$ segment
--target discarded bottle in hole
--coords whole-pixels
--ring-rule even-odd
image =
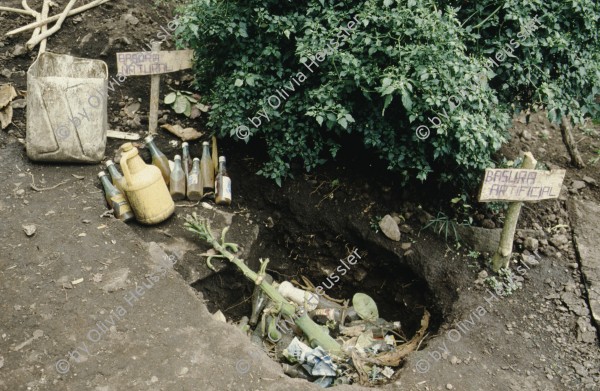
[[[122,175],[118,170],[115,164],[112,160],[108,160],[105,164],[111,176],[113,185],[122,193],[125,195],[124,185],[125,181],[125,179]]]
[[[145,138],[146,145],[150,152],[152,159],[152,164],[160,169],[163,179],[168,186],[170,182],[170,177],[171,171],[168,158],[160,151],[154,142],[154,136],[150,135]]]
[[[176,201],[180,200],[184,200],[186,196],[186,179],[184,171],[182,167],[181,157],[179,155],[175,155],[174,160],[174,168],[172,172],[170,178],[170,192],[172,199]]]
[[[203,142],[203,151],[200,163],[201,176],[201,180],[203,185],[203,191],[205,195],[209,195],[214,194],[214,187],[215,183],[214,172],[214,165],[212,160],[209,146],[209,142]]]
[[[254,327],[258,322],[258,320],[263,310],[266,306],[268,304],[269,298],[260,286],[256,285],[253,292],[252,297],[252,311],[250,319],[249,324]],[[271,284],[273,281],[273,277],[268,274],[265,274],[264,279],[267,283]]]
[[[109,207],[114,210],[114,216],[118,219],[127,222],[135,218],[131,208],[124,195],[112,184],[107,175],[106,172],[103,171],[98,174],[104,189],[105,197]]]
[[[192,169],[189,174],[187,184],[187,198],[192,201],[199,201],[203,196],[203,187],[201,179],[200,166],[200,159],[194,158],[193,162]]]
[[[186,177],[186,182],[193,164],[189,150],[189,146],[188,142],[183,142],[182,145],[182,164],[184,172]]]
[[[232,199],[231,180],[227,173],[226,166],[226,158],[222,155],[219,159],[219,168],[216,180],[215,181],[215,187],[216,195],[215,200],[216,204],[221,205],[231,205]]]

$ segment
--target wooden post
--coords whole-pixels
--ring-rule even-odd
[[[502,232],[498,249],[492,258],[493,270],[496,272],[503,267],[508,267],[512,252],[514,238],[521,209],[523,202],[513,202],[509,205],[504,225]],[[531,170],[535,169],[537,162],[531,153],[528,152],[524,154],[524,159],[521,168]]]
[[[160,94],[160,74],[156,74],[151,76],[151,90],[150,101],[149,124],[149,133],[153,135],[157,134],[158,124],[158,113]],[[152,42],[152,52],[160,52],[161,42]]]

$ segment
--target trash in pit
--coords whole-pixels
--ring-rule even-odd
[[[258,285],[252,295],[252,311],[250,319],[246,318],[237,325],[249,334],[253,343],[265,349],[271,357],[281,362],[285,373],[290,377],[306,379],[324,388],[344,384],[359,384],[369,386],[381,384],[392,378],[404,358],[411,352],[416,350],[429,324],[429,314],[425,312],[420,329],[412,339],[408,340],[404,335],[399,321],[389,322],[380,318],[376,303],[371,297],[363,293],[356,293],[352,299],[352,306],[348,306],[348,302],[325,297],[309,290],[296,287],[288,281],[276,283],[268,273],[264,278],[287,300],[297,305],[300,313],[306,313],[321,327],[336,338],[342,347],[342,353],[331,353],[314,343],[312,338],[294,323],[294,317],[275,316],[276,306]]]

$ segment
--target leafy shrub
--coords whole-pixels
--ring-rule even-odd
[[[568,111],[576,120],[595,110],[593,99],[600,87],[599,45],[591,37],[597,33],[598,12],[590,0],[569,1],[549,0],[546,4],[509,0],[502,2],[487,0],[481,2],[410,0],[406,1],[382,0],[351,1],[311,0],[300,2],[268,0],[252,1],[193,0],[182,12],[178,32],[179,44],[194,49],[197,54],[197,84],[212,109],[208,125],[222,136],[234,136],[241,125],[250,128],[250,136],[265,139],[270,159],[259,172],[280,182],[289,173],[291,161],[298,160],[309,171],[337,154],[343,137],[351,133],[360,135],[366,147],[374,151],[405,179],[416,178],[424,181],[432,172],[441,180],[473,180],[480,174],[480,170],[493,164],[490,158],[508,138],[507,130],[514,110],[536,103],[547,104],[554,119]],[[536,13],[540,18],[540,27],[522,46],[521,52],[493,69],[486,69],[487,59],[517,35],[523,27],[531,24]],[[434,134],[427,140],[418,139],[416,131],[422,125],[428,126]],[[326,49],[325,59],[321,62],[313,58]],[[307,69],[313,60],[319,65]],[[349,30],[354,17],[358,23]],[[340,27],[347,27],[347,33],[340,32]]]

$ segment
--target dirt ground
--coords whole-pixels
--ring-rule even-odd
[[[220,149],[228,158],[228,170],[234,182],[234,204],[223,211],[242,226],[238,231],[239,240],[249,242],[244,257],[255,269],[260,256],[271,258],[269,272],[278,280],[308,277],[316,286],[355,247],[366,260],[331,290],[331,297],[347,298],[359,289],[374,297],[384,318],[401,321],[406,335],[416,332],[424,308],[434,315],[426,339],[383,388],[405,390],[600,390],[600,349],[573,240],[573,228],[566,205],[568,198],[600,203],[600,162],[592,163],[600,150],[599,127],[589,124],[575,136],[588,168],[576,170],[571,167],[558,129],[538,114],[516,117],[513,138],[497,156],[515,160],[521,151],[531,151],[546,167],[568,169],[560,199],[527,204],[523,210],[515,250],[522,262],[511,265],[521,287],[506,297],[493,297],[481,274],[489,271],[485,254],[477,254],[422,229],[427,220],[439,210],[448,210],[448,201],[437,196],[442,189],[416,184],[404,187],[376,162],[365,168],[355,157],[360,151],[351,141],[338,160],[309,175],[299,172],[281,188],[255,174],[266,155],[259,142],[243,143],[222,139]],[[0,273],[0,390],[40,390],[89,389],[107,391],[126,389],[305,389],[309,386],[298,380],[277,380],[282,371],[265,356],[248,355],[250,341],[229,326],[210,323],[205,334],[195,327],[194,313],[185,315],[183,309],[197,311],[204,316],[221,309],[232,323],[249,314],[252,285],[232,269],[221,265],[219,274],[208,271],[199,255],[204,249],[197,239],[183,228],[183,216],[196,210],[205,214],[201,206],[181,206],[169,221],[151,229],[134,223],[127,226],[101,215],[105,208],[96,174],[103,167],[30,163],[23,147],[26,126],[24,109],[16,109],[12,125],[0,133]],[[91,326],[87,310],[114,308],[100,289],[79,291],[70,277],[85,275],[86,282],[102,285],[102,275],[119,272],[119,263],[147,257],[146,244],[152,242],[181,261],[174,268],[184,277],[170,281],[173,296],[156,292],[156,299],[146,299],[158,316],[145,319],[142,312],[111,330],[110,344],[86,364],[77,363],[68,374],[57,373],[49,363],[70,350]],[[47,42],[51,51],[107,61],[110,76],[116,75],[115,52],[142,50],[171,19],[171,9],[131,1],[114,1],[65,22],[63,29]],[[146,134],[149,78],[130,79],[110,92],[108,117],[111,129]],[[27,89],[26,72],[36,55],[18,50],[28,39],[27,35],[5,38],[2,34],[31,20],[0,11],[0,84],[11,83],[22,92]],[[402,242],[392,242],[375,230],[372,223],[390,212],[403,216]],[[492,229],[502,220],[502,212],[491,212],[479,204],[475,224]],[[188,88],[189,74],[179,73],[164,77],[162,88]],[[202,121],[185,120],[161,104],[165,121],[203,129]],[[157,144],[171,158],[179,146],[175,137],[161,131]],[[186,327],[194,332],[169,339],[160,327]],[[197,356],[190,360],[185,353],[186,338],[201,341]],[[153,373],[166,363],[174,371],[168,382]],[[39,233],[27,239],[21,226],[34,223]],[[106,155],[113,157],[121,142],[109,139]],[[138,353],[160,340],[160,349],[146,356]],[[197,292],[185,296],[176,286],[190,284]],[[205,380],[199,368],[214,368],[213,380]],[[527,238],[537,238],[540,247],[533,251],[526,246]],[[123,109],[138,101],[140,110],[131,116]],[[220,371],[207,362],[221,360],[228,363]],[[239,362],[251,361],[250,370],[239,372]],[[190,146],[194,157],[200,154],[199,140]],[[141,334],[145,340],[130,345],[132,334]],[[29,185],[48,188],[67,180],[66,184],[40,192]],[[9,0],[1,4],[18,8],[21,1]],[[36,339],[44,340],[43,349],[36,347]],[[140,266],[139,277],[149,273]],[[222,350],[211,338],[227,346]],[[175,365],[168,356],[180,358]],[[39,8],[40,0],[30,4]]]

